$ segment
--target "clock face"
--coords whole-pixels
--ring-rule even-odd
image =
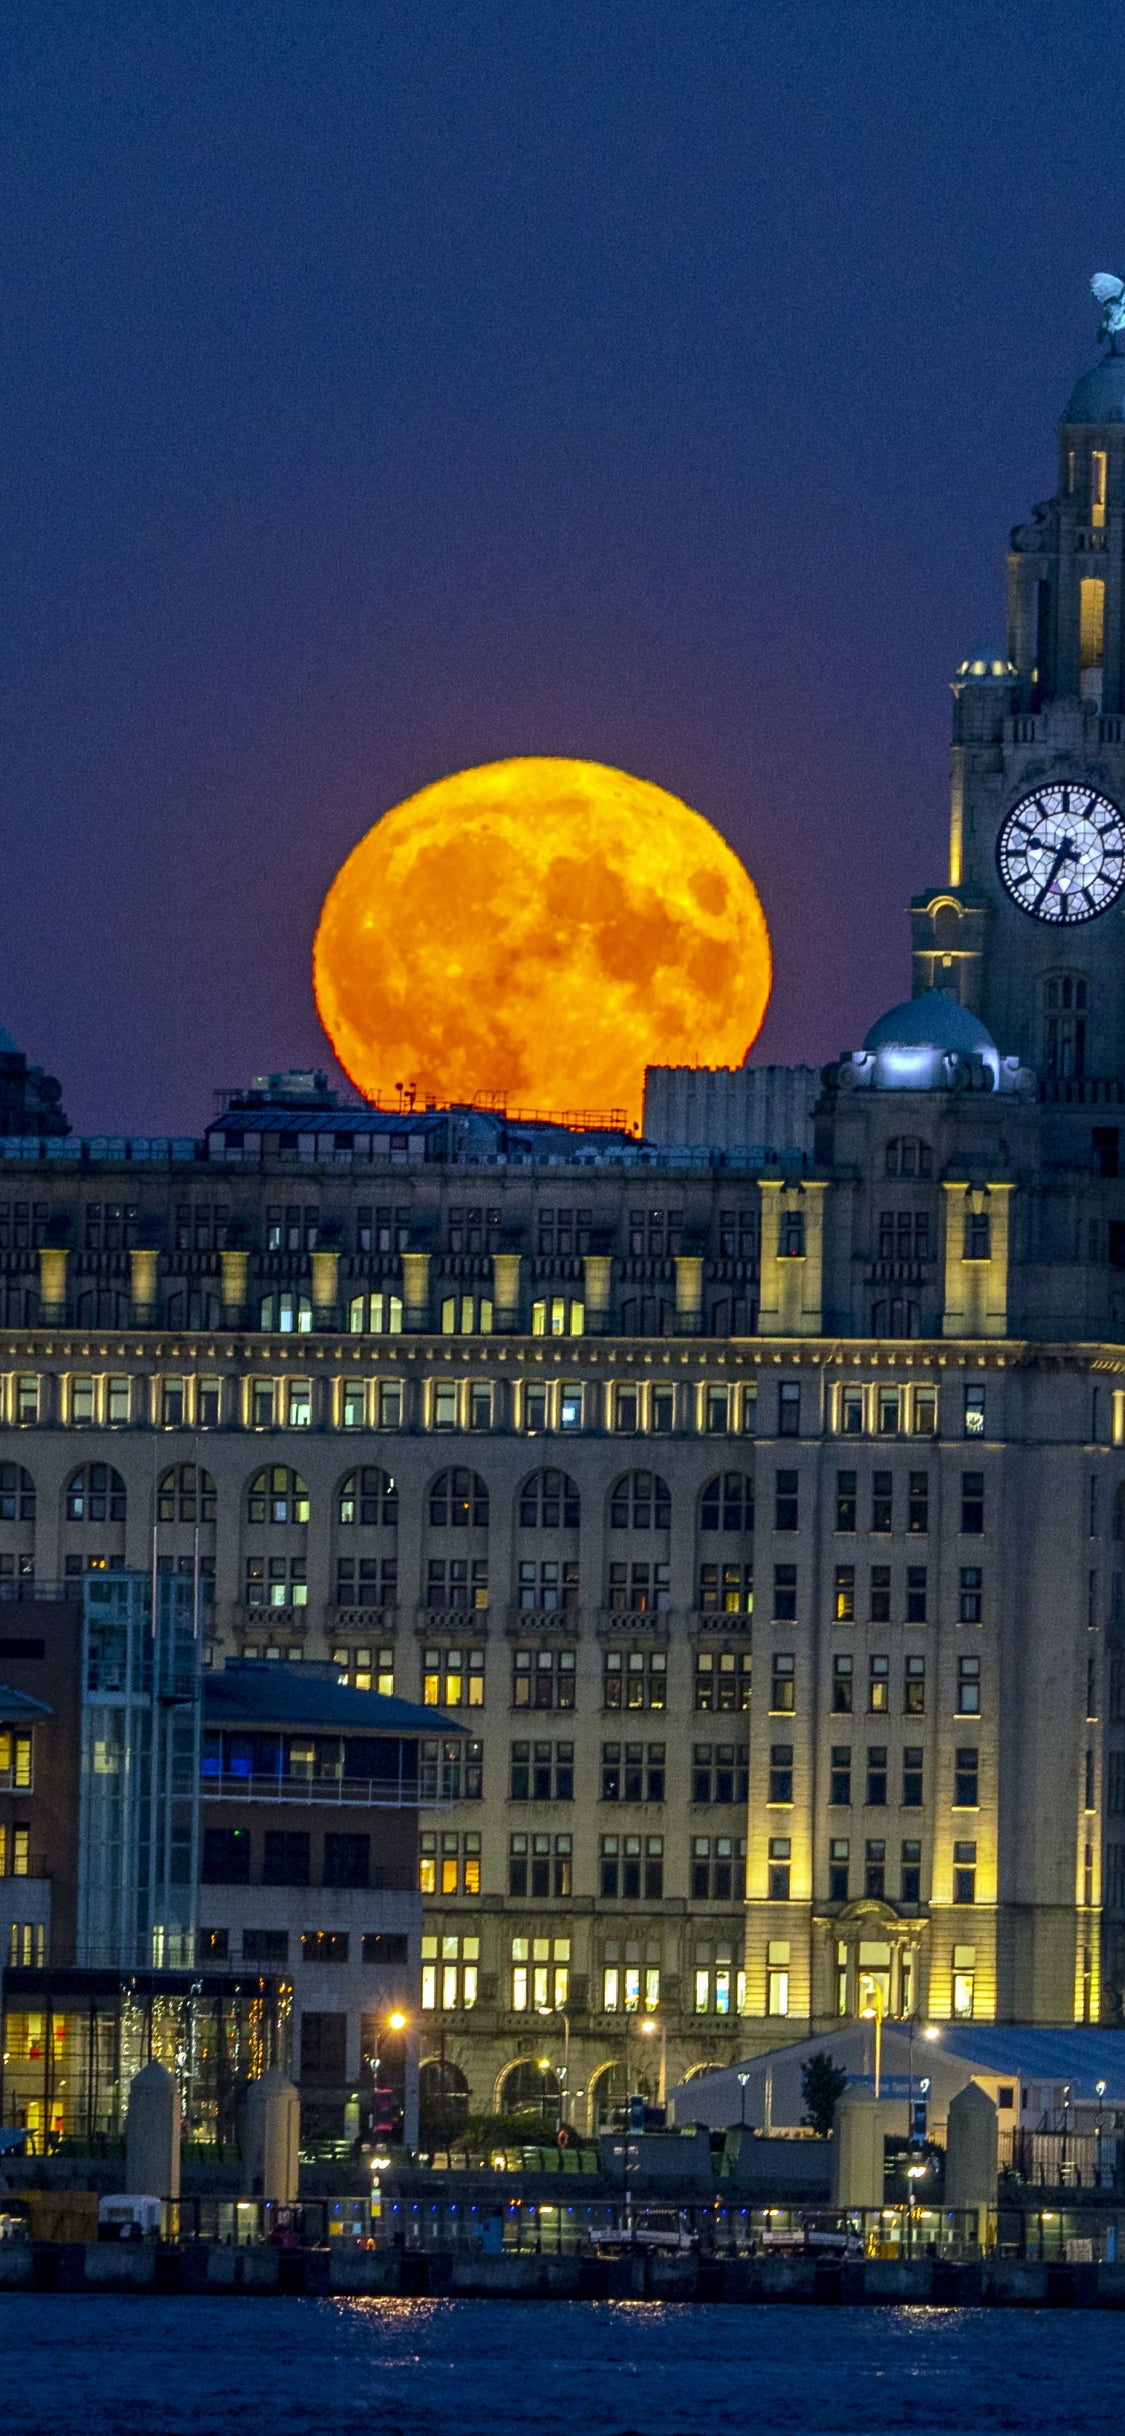
[[[1021,799],[1006,817],[997,842],[997,862],[1003,884],[1017,905],[1038,921],[1070,925],[1089,921],[1109,908],[1125,888],[1125,819],[1117,806],[1104,795],[1082,784],[1043,786]]]

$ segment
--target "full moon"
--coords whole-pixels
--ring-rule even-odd
[[[538,756],[489,764],[440,780],[385,814],[352,850],[327,893],[313,945],[313,982],[319,1015],[341,1066],[369,1100],[411,1083],[419,1101],[468,1102],[477,1094],[502,1094],[511,1112],[611,1111],[640,1121],[645,1064],[739,1064],[763,1023],[772,978],[769,934],[757,891],[740,860],[708,821],[656,785],[596,763]]]

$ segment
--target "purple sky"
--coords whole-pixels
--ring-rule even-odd
[[[83,1130],[198,1130],[213,1091],[268,1066],[326,1061],[307,972],[316,910],[339,861],[379,812],[447,770],[514,752],[577,753],[652,777],[717,822],[754,872],[774,935],[777,985],[758,1057],[824,1060],[908,988],[906,900],[944,873],[949,677],[966,649],[1000,640],[1006,528],[1053,487],[1053,420],[1095,347],[1090,272],[1125,268],[1125,227],[1112,107],[1121,20],[1113,8],[1030,0],[1019,10],[690,0],[196,0],[181,9],[148,0],[11,0],[0,21],[0,271],[3,953],[0,1024],[63,1080],[67,1110]]]

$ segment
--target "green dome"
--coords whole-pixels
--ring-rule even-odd
[[[1077,380],[1060,420],[1063,425],[1100,426],[1125,423],[1125,355],[1109,354],[1102,359]]]

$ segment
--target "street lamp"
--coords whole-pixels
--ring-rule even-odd
[[[740,2070],[737,2075],[740,2089],[740,2124],[743,2131],[746,2127],[746,2092],[751,2076],[748,2070]]]
[[[664,2107],[666,2102],[667,2056],[667,2033],[666,2022],[662,2019],[658,2021],[650,2016],[641,2022],[640,2027],[641,2034],[650,2038],[659,2034],[660,2046],[657,2102],[660,2107]]]
[[[553,2071],[551,2057],[541,2057],[537,2059],[540,2072],[543,2077],[541,2091],[541,2121],[545,2122],[547,2097],[546,2076]]]
[[[861,2018],[875,2018],[875,2051],[874,2094],[877,2101],[880,2096],[882,2027],[885,2005],[882,1987],[872,1974],[865,1973],[860,1976],[860,1996],[866,1995],[869,2000],[860,2007]]]
[[[537,2007],[539,2015],[542,2019],[560,2018],[563,2024],[564,2052],[562,2087],[560,2098],[560,2126],[567,2124],[569,2120],[569,2063],[570,2029],[568,2010],[565,2005]]]

